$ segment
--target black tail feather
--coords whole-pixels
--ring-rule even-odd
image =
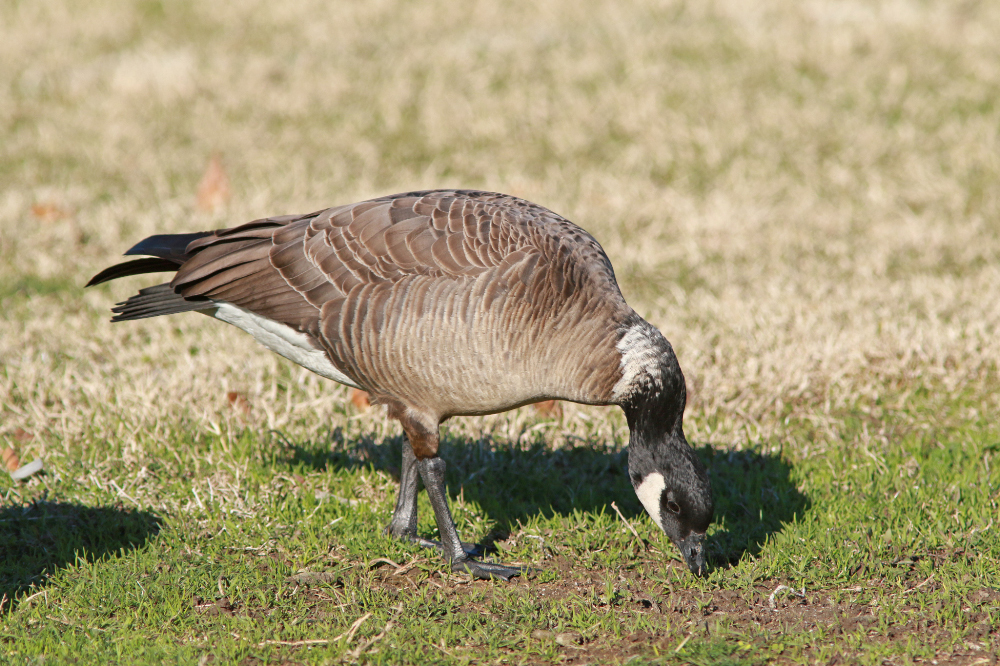
[[[216,233],[209,231],[184,234],[167,234],[151,236],[141,241],[127,251],[124,255],[149,255],[163,259],[175,260],[179,264],[189,258],[186,252],[187,246],[194,240]]]
[[[153,256],[125,262],[107,268],[96,275],[87,283],[88,287],[126,276],[163,272],[176,272],[190,257],[187,253],[187,247],[192,241],[210,235],[215,232],[197,232],[199,233],[159,235],[148,237],[127,251],[126,255],[144,254]],[[115,322],[139,319],[184,312],[210,309],[216,306],[211,300],[201,297],[186,298],[177,292],[168,284],[161,284],[152,287],[141,289],[139,293],[116,305],[111,311],[116,314],[111,321]]]
[[[122,277],[159,272],[175,271],[180,267],[178,262],[160,258],[151,257],[120,263],[105,269],[96,275],[85,286],[89,287]]]
[[[112,310],[115,314],[111,321],[115,322],[132,320],[191,311],[212,309],[215,305],[210,299],[199,297],[187,299],[180,294],[176,293],[169,284],[161,284],[152,287],[141,289],[138,294],[117,305]]]

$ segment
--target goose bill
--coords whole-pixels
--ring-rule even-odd
[[[705,564],[704,544],[705,534],[692,532],[688,537],[676,543],[683,556],[690,570],[695,574],[699,576],[703,576],[707,575],[707,568]]]

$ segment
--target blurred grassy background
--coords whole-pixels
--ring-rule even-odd
[[[239,385],[247,363],[274,368],[272,359],[247,361],[237,336],[196,317],[113,329],[102,322],[107,301],[129,294],[128,285],[81,295],[78,288],[88,277],[146,234],[223,226],[270,214],[307,211],[399,190],[461,186],[511,192],[550,207],[592,231],[608,250],[631,304],[661,326],[678,349],[699,415],[727,421],[726,430],[769,427],[799,403],[822,410],[920,386],[953,391],[993,376],[998,355],[1000,218],[999,61],[994,36],[1000,13],[988,3],[772,2],[754,4],[661,2],[619,3],[361,3],[15,2],[2,5],[0,124],[0,291],[6,302],[1,352],[8,368],[8,390],[20,367],[82,344],[76,337],[45,334],[65,325],[95,333],[82,343],[130,356],[124,337],[149,335],[159,366],[174,369],[190,338],[163,335],[171,326],[233,336],[231,344],[213,344],[212,386],[220,374]],[[234,192],[229,207],[210,215],[195,209],[194,188],[211,154],[221,155]],[[98,378],[127,364],[93,359],[75,372]],[[203,395],[197,375],[168,399]],[[8,416],[3,427],[44,427]],[[127,376],[104,390],[130,393]]]
[[[961,522],[965,531],[995,508],[988,448],[996,439],[1000,301],[1000,7],[988,2],[717,1],[563,2],[235,2],[34,0],[0,2],[0,440],[19,448],[24,460],[44,456],[52,474],[2,491],[11,506],[45,496],[85,504],[132,499],[142,510],[172,517],[183,532],[200,514],[188,488],[238,488],[251,458],[260,466],[253,496],[233,491],[233,507],[264,506],[284,476],[267,477],[272,456],[233,445],[248,433],[277,429],[300,446],[336,431],[351,441],[394,442],[399,429],[378,414],[356,415],[342,390],[267,353],[235,330],[194,314],[111,327],[107,308],[150,280],[134,279],[83,292],[85,281],[145,235],[223,227],[268,215],[312,210],[412,188],[471,187],[508,192],[547,206],[591,231],[605,245],[629,302],[673,341],[689,384],[688,435],[698,446],[713,445],[719,458],[750,447],[773,475],[777,457],[801,470],[781,492],[814,500],[830,521],[866,486],[845,476],[867,465],[878,472],[948,444],[967,465],[985,464],[983,495]],[[623,443],[623,420],[615,410],[567,406],[564,420],[543,426],[528,412],[457,421],[448,431],[463,442],[539,442],[550,448]],[[196,206],[196,187],[212,155],[220,155],[233,193],[227,204],[210,212]],[[805,575],[786,564],[787,542],[729,581]],[[934,494],[978,478],[969,466],[929,487]],[[324,468],[315,483],[355,483]],[[489,525],[483,513],[470,504],[468,525]],[[376,501],[391,509],[389,486]]]

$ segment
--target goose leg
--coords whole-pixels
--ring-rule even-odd
[[[417,502],[419,473],[416,465],[417,461],[408,440],[403,446],[399,493],[391,522],[386,528],[386,533],[392,536],[412,542],[427,548],[442,548],[442,544],[436,541],[424,539],[417,535]],[[483,554],[481,548],[476,544],[462,542],[462,548],[469,556],[479,556]]]
[[[479,579],[499,578],[507,581],[523,572],[520,568],[482,562],[476,560],[464,549],[449,509],[445,492],[444,475],[446,466],[444,460],[437,456],[418,460],[416,464],[430,500],[441,537],[441,548],[446,559],[451,565],[452,570],[457,572],[464,571]]]
[[[417,536],[417,500],[419,475],[416,465],[416,458],[410,445],[407,440],[403,445],[399,493],[391,522],[386,528],[386,534],[407,540],[420,541]]]

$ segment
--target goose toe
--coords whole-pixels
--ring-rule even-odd
[[[489,563],[478,561],[470,557],[462,560],[453,561],[451,567],[453,572],[459,573],[464,572],[471,574],[475,579],[488,580],[495,578],[505,581],[509,581],[514,577],[524,574],[527,570],[520,567],[512,567],[500,564]]]

